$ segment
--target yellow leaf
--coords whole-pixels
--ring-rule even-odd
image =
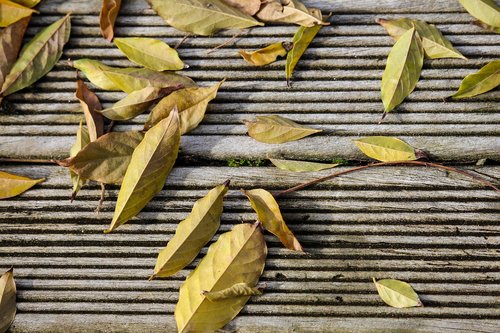
[[[88,130],[82,126],[82,122],[80,122],[79,128],[76,136],[76,140],[74,144],[70,150],[70,157],[76,156],[90,141]],[[84,186],[87,181],[86,179],[81,177],[70,169],[70,175],[72,182],[73,186],[71,199],[74,200],[81,187]]]
[[[209,301],[214,302],[236,297],[245,296],[261,295],[262,291],[258,288],[254,287],[250,287],[247,283],[238,283],[230,287],[219,291],[212,292],[206,291],[207,290],[202,291],[202,295],[206,297]]]
[[[249,135],[256,140],[261,142],[273,144],[283,143],[291,141],[295,141],[315,133],[321,132],[321,130],[316,130],[296,123],[283,117],[276,115],[272,115],[268,116],[257,116],[255,121],[246,121],[245,124],[247,127]]]
[[[359,149],[366,155],[377,160],[385,162],[402,161],[415,160],[418,158],[415,153],[415,149],[403,141],[397,138],[382,136],[375,136],[371,137],[368,137],[355,140],[354,142]]]
[[[220,225],[220,219],[223,208],[223,197],[227,193],[229,181],[214,188],[204,197],[196,201],[190,213],[187,218],[179,223],[174,236],[170,240],[165,248],[161,250],[158,256],[153,276],[151,278],[170,276],[185,267],[194,260],[205,244],[212,239]]]
[[[315,25],[320,25],[325,24],[318,15],[317,11],[309,9],[298,0],[288,0],[286,1],[269,1],[263,4],[256,16],[259,19],[265,22],[277,22],[292,23],[307,27],[311,27]]]
[[[6,332],[14,320],[16,313],[16,286],[15,281],[13,275],[13,270],[12,268],[1,276],[0,281],[0,332]]]
[[[467,75],[463,80],[458,90],[451,98],[456,99],[473,97],[482,94],[491,90],[495,88],[500,85],[500,60],[494,60],[481,68],[478,72],[471,74]]]
[[[500,7],[496,4],[494,0],[458,0],[463,7],[474,17],[490,26],[495,27],[500,27]]]
[[[373,281],[377,289],[379,295],[385,303],[393,307],[399,308],[418,307],[423,306],[418,296],[413,289],[408,283],[402,281],[391,279],[384,279],[376,281],[373,277]]]
[[[16,196],[26,191],[35,185],[44,181],[44,178],[38,179],[32,179],[25,177],[19,176],[5,172],[0,171],[0,199],[4,199]]]
[[[258,223],[253,225],[247,224],[240,224],[234,227],[232,231],[222,234],[217,241],[210,246],[205,257],[200,262],[196,269],[188,276],[180,289],[179,300],[175,309],[175,316],[179,333],[195,332],[212,332],[221,328],[236,316],[241,310],[250,297],[248,295],[229,298],[212,303],[206,296],[202,295],[202,291],[213,292],[221,291],[239,283],[244,283],[250,286],[255,286],[263,270],[267,253],[267,247]]]
[[[312,162],[295,160],[291,160],[277,159],[269,158],[270,161],[277,167],[282,170],[290,171],[295,172],[309,172],[318,171],[335,167],[340,164],[332,164]]]
[[[32,8],[38,4],[42,0],[13,0],[13,2],[15,2],[23,6],[27,7]]]
[[[7,0],[0,0],[0,27],[6,27],[24,18],[32,15],[32,13],[38,13],[38,11],[25,7],[17,3]]]
[[[269,64],[275,61],[279,55],[281,57],[285,56],[292,47],[293,44],[286,42],[279,42],[270,45],[266,47],[252,52],[248,52],[244,50],[239,50],[240,55],[249,63],[256,66],[261,66]]]
[[[287,84],[290,86],[290,81],[294,70],[298,62],[306,50],[321,28],[321,25],[316,25],[311,27],[299,27],[294,36],[292,42],[293,46],[287,55],[285,71]]]
[[[248,198],[253,208],[257,214],[258,220],[264,228],[278,237],[285,247],[291,250],[303,252],[303,248],[286,224],[281,214],[279,206],[272,194],[263,189],[257,189],[246,191],[242,189],[242,191]]]

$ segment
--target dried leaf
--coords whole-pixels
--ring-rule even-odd
[[[228,299],[237,297],[246,296],[261,295],[262,291],[258,288],[254,287],[250,287],[247,283],[237,283],[230,287],[219,291],[210,292],[205,290],[202,291],[202,295],[206,297],[210,302],[215,302]]]
[[[28,16],[5,28],[0,31],[0,87],[3,85],[5,78],[10,71],[17,58],[21,45],[25,31],[32,16]]]
[[[145,124],[144,129],[147,130],[169,115],[172,109],[177,106],[179,113],[181,131],[181,135],[186,133],[197,127],[202,120],[203,120],[208,103],[216,97],[218,90],[224,81],[224,80],[210,87],[191,87],[178,90],[163,98],[152,110]]]
[[[77,89],[75,95],[80,102],[85,118],[88,130],[90,141],[94,141],[104,133],[104,120],[102,114],[96,111],[102,110],[101,105],[97,96],[91,91],[88,88],[82,80],[77,80]]]
[[[359,149],[367,156],[383,162],[402,161],[416,160],[418,157],[416,156],[415,149],[403,141],[394,137],[378,136],[373,136],[355,140],[354,142]]]
[[[314,38],[321,28],[321,25],[317,25],[310,27],[299,27],[292,40],[293,46],[291,50],[288,53],[286,61],[286,68],[285,68],[287,84],[290,86],[290,81],[295,67],[302,56]]]
[[[166,277],[176,273],[194,260],[202,248],[206,244],[212,239],[219,227],[223,208],[223,198],[228,189],[228,182],[220,185],[209,191],[207,195],[195,202],[191,212],[186,219],[179,223],[174,235],[165,248],[161,250],[158,256],[156,264],[152,278],[159,277]]]
[[[224,2],[228,5],[233,7],[244,13],[245,13],[251,16],[255,15],[259,10],[261,6],[261,0],[221,0]]]
[[[387,59],[386,67],[382,77],[381,90],[381,96],[384,106],[384,112],[390,112],[404,100],[414,89],[418,81],[422,67],[424,57],[423,46],[414,27],[403,34],[397,41],[391,50]]]
[[[450,97],[457,99],[471,97],[487,92],[491,90],[500,85],[500,60],[496,60],[489,63],[483,67],[477,72],[473,74],[467,75],[462,82],[458,90],[455,94]]]
[[[399,308],[418,307],[423,306],[418,296],[413,289],[408,283],[402,281],[391,279],[382,279],[377,281],[373,277],[373,281],[377,289],[379,295],[385,303],[393,307]]]
[[[84,147],[73,157],[58,162],[59,165],[67,167],[82,178],[96,181],[101,183],[110,184],[121,184],[124,176],[133,154],[134,150],[144,137],[143,132],[131,131],[125,132],[111,132],[100,137],[95,141],[89,143]]]
[[[270,45],[266,47],[252,52],[248,52],[244,50],[239,50],[240,55],[249,63],[256,66],[261,66],[269,64],[277,60],[278,57],[283,57],[290,51],[293,46],[293,43],[283,42],[279,42]]]
[[[489,31],[494,32],[498,34],[500,34],[500,27],[494,27],[483,22],[479,20],[477,20],[472,23],[480,27]]]
[[[69,14],[63,18],[55,22],[35,35],[31,41],[22,48],[19,57],[6,78],[1,90],[0,95],[6,96],[12,93],[31,85],[51,70],[62,54],[64,44],[68,41],[70,33],[70,17]]]
[[[257,141],[272,144],[283,143],[298,140],[315,133],[321,132],[321,131],[298,124],[293,121],[277,115],[271,115],[269,116],[257,116],[255,121],[246,121],[245,124],[248,130],[248,134]]]
[[[421,39],[426,58],[432,59],[445,58],[456,58],[467,59],[457,50],[452,45],[433,24],[429,24],[420,20],[414,20],[403,18],[404,19],[392,20],[378,19],[377,22],[383,26],[390,36],[394,38],[396,41],[407,31],[414,27]]]
[[[13,269],[11,268],[0,277],[0,332],[6,332],[9,328],[15,318],[16,312],[16,286],[15,281],[13,275]]]
[[[30,8],[32,8],[38,4],[42,0],[13,0],[13,2],[15,2],[23,6]]]
[[[282,217],[279,206],[272,194],[263,189],[257,189],[246,191],[242,189],[243,194],[247,196],[253,208],[257,214],[258,220],[264,228],[278,237],[285,247],[291,250],[303,252],[303,248],[292,232],[288,227]]]
[[[166,118],[153,127],[145,134],[144,138],[134,150],[131,160],[124,177],[117,199],[114,215],[110,227],[104,232],[108,233],[125,223],[141,211],[156,194],[161,191],[170,172],[176,160],[180,143],[180,132],[178,111],[176,109]]]
[[[202,295],[201,291],[215,292],[227,289],[238,283],[244,283],[250,286],[255,286],[264,268],[267,251],[265,240],[258,224],[239,224],[234,227],[232,231],[222,234],[217,241],[210,246],[206,255],[201,261],[197,267],[186,279],[180,289],[179,298],[175,311],[175,316],[179,333],[195,332],[212,332],[221,328],[236,316],[241,310],[250,297],[248,295],[229,298],[212,303],[207,297]]]
[[[8,0],[0,0],[0,27],[6,27],[24,18],[29,17],[34,13],[38,13],[37,11]]]
[[[121,0],[103,0],[102,7],[100,13],[99,20],[101,32],[104,38],[111,42],[114,37],[114,28],[115,22],[119,12],[121,5]]]
[[[80,122],[79,128],[77,132],[76,139],[75,143],[70,150],[70,157],[74,157],[90,142],[90,138],[88,130],[82,126],[82,122]],[[70,175],[72,182],[73,186],[71,199],[74,200],[81,187],[83,187],[87,181],[87,179],[81,177],[70,169]]]
[[[222,29],[241,29],[263,24],[252,17],[228,5],[220,0],[147,0],[154,10],[170,25],[180,30],[200,35],[208,36],[213,34]]]
[[[175,70],[180,70],[186,67],[175,50],[165,43],[165,42],[151,38],[135,37],[131,37],[127,38],[115,38],[114,42],[117,47],[126,55],[128,59],[137,64],[156,71]]]
[[[490,26],[495,27],[500,27],[500,7],[496,4],[494,0],[458,0],[463,7],[474,17]]]
[[[319,171],[332,168],[337,166],[340,164],[332,164],[312,162],[295,160],[291,160],[277,159],[269,158],[270,161],[277,167],[282,170],[296,172],[310,172]]]
[[[115,120],[126,120],[131,119],[144,112],[156,101],[161,98],[182,87],[181,85],[164,88],[148,87],[135,91],[116,103],[111,107],[101,111],[101,114],[110,119]]]
[[[263,4],[260,10],[256,15],[257,18],[265,22],[277,22],[292,23],[307,27],[311,27],[315,25],[320,25],[325,24],[320,17],[318,17],[317,11],[311,10],[309,9],[298,0],[290,0],[282,1],[276,0],[278,1],[271,1]]]
[[[44,181],[44,178],[38,179],[32,179],[25,177],[19,176],[5,172],[0,171],[0,199],[4,199],[14,197],[26,191],[35,185]]]

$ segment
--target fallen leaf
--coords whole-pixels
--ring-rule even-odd
[[[252,207],[257,214],[258,220],[265,229],[277,236],[285,247],[291,250],[303,252],[303,248],[292,232],[286,224],[281,214],[279,206],[272,194],[263,189],[256,189],[247,191],[242,189],[243,194],[246,195],[250,202]]]
[[[394,137],[380,136],[373,136],[354,140],[354,142],[359,149],[366,155],[379,161],[387,162],[416,160],[419,156],[416,156],[415,149],[403,141]]]
[[[240,55],[249,63],[256,66],[261,66],[269,64],[277,60],[278,57],[283,57],[290,51],[293,46],[293,43],[283,42],[279,42],[270,45],[266,47],[255,51],[249,52],[243,50],[239,50]]]
[[[228,5],[233,7],[244,13],[245,13],[251,16],[255,15],[259,10],[261,6],[261,0],[221,0],[224,2]]]
[[[5,332],[8,330],[15,318],[16,312],[16,286],[15,281],[13,275],[13,269],[11,268],[0,277],[0,332]]]
[[[212,239],[219,227],[223,208],[223,197],[227,193],[229,181],[210,190],[207,195],[195,202],[190,214],[186,218],[178,224],[175,234],[170,240],[165,248],[161,250],[158,256],[156,264],[152,278],[161,277],[167,277],[177,272],[185,267],[194,260],[202,248]]]
[[[384,106],[384,112],[390,112],[404,100],[414,89],[419,79],[423,63],[424,54],[423,47],[417,32],[412,28],[407,31],[398,39],[388,55],[386,66],[382,77],[381,90],[381,96]]]
[[[490,26],[495,27],[500,27],[500,7],[496,4],[494,0],[458,0],[463,7],[468,11],[470,15]]]
[[[332,168],[337,166],[340,164],[332,164],[312,162],[295,160],[291,160],[277,159],[269,158],[270,161],[277,167],[282,170],[296,172],[310,172],[319,171]]]
[[[0,31],[0,88],[3,84],[6,76],[7,76],[16,60],[20,49],[25,31],[32,16],[28,16],[12,24],[5,28]]]
[[[62,54],[63,47],[69,38],[71,26],[69,13],[63,18],[55,22],[35,35],[30,42],[23,47],[16,62],[7,76],[1,90],[0,95],[5,96],[29,86],[48,73],[59,59]]]
[[[135,37],[129,37],[127,38],[115,38],[114,41],[115,45],[126,55],[128,59],[137,64],[156,71],[175,70],[180,70],[185,68],[185,65],[179,57],[177,51],[162,41],[151,38]]]
[[[111,132],[100,137],[95,141],[89,143],[85,146],[73,157],[58,162],[59,165],[67,167],[82,178],[96,181],[101,183],[110,184],[121,184],[124,176],[133,154],[134,150],[142,140],[144,136],[143,132],[131,131],[125,132]]]
[[[88,88],[82,80],[77,80],[77,89],[75,95],[79,101],[85,118],[88,130],[90,141],[94,141],[104,133],[104,120],[102,114],[96,111],[102,110],[101,105],[97,96],[91,91]]]
[[[121,5],[121,0],[103,0],[99,18],[100,27],[102,35],[106,39],[110,42],[114,39],[114,28],[115,22],[119,12]]]
[[[298,62],[306,50],[321,28],[321,25],[318,25],[310,27],[300,27],[295,34],[292,41],[293,45],[292,49],[288,52],[286,62],[286,69],[285,67],[287,85],[291,86],[290,85],[291,78],[294,70]]]
[[[483,67],[477,72],[473,74],[467,75],[462,82],[458,90],[455,94],[451,96],[453,99],[457,99],[471,97],[487,92],[497,87],[500,83],[500,60],[494,60]]]
[[[113,219],[110,226],[105,232],[108,233],[125,223],[141,211],[156,194],[161,191],[170,172],[176,160],[180,143],[180,132],[178,111],[176,109],[166,118],[153,127],[145,134],[144,138],[135,149],[133,153],[122,183],[117,200]]]
[[[500,27],[494,27],[483,22],[479,20],[477,20],[472,23],[480,27],[489,31],[494,32],[498,34],[500,34]]]
[[[37,11],[8,0],[0,0],[0,27],[6,27],[24,18],[29,17],[34,13],[38,13]]]
[[[21,5],[29,8],[33,8],[35,6],[42,1],[40,0],[13,0],[13,2],[15,2]]]
[[[220,0],[147,0],[154,10],[170,25],[178,29],[183,31],[206,36],[212,35],[218,31],[224,29],[242,29],[258,25],[262,26],[263,24],[252,17],[228,5]]]
[[[182,87],[180,84],[176,86],[163,88],[152,87],[148,87],[135,91],[116,103],[111,107],[99,112],[107,118],[113,120],[126,120],[131,119],[144,112],[156,101],[161,98]]]
[[[228,299],[237,297],[246,296],[261,295],[262,291],[258,288],[249,286],[248,284],[243,282],[244,283],[238,283],[228,288],[218,291],[211,292],[204,290],[202,291],[202,295],[206,297],[210,302],[215,302]]]
[[[14,197],[26,191],[35,185],[44,181],[44,178],[38,179],[32,179],[25,177],[19,176],[5,172],[0,171],[0,199],[4,199]]]
[[[382,279],[377,281],[373,277],[373,281],[377,289],[378,294],[384,302],[392,307],[401,308],[415,307],[419,307],[423,306],[418,296],[413,289],[408,283],[402,281],[391,279]]]
[[[272,115],[268,116],[257,116],[255,121],[246,121],[245,124],[247,127],[249,136],[260,142],[274,144],[283,143],[298,140],[315,133],[321,132],[321,131],[298,124],[293,121],[277,115]]]
[[[169,115],[171,111],[174,107],[178,107],[179,112],[181,136],[186,133],[197,127],[204,117],[208,103],[216,97],[218,90],[224,81],[224,80],[210,87],[191,87],[178,90],[163,98],[152,110],[143,128],[147,130]]]
[[[77,132],[76,139],[75,143],[70,150],[70,157],[76,156],[90,141],[89,133],[87,129],[83,127],[82,122],[80,122],[79,128]],[[87,180],[81,177],[70,169],[70,175],[72,182],[73,186],[71,199],[74,200],[77,194],[81,188],[86,184]]]
[[[420,20],[413,20],[405,18],[395,20],[378,19],[377,22],[385,28],[389,35],[397,41],[404,33],[414,27],[421,39],[423,48],[425,53],[425,56],[430,59],[447,58],[456,58],[467,59],[457,50],[452,45],[433,24],[429,24]]]
[[[201,294],[202,291],[215,292],[227,289],[238,283],[243,283],[254,287],[263,271],[267,252],[266,243],[258,224],[238,224],[231,231],[223,234],[209,248],[206,255],[200,262],[196,269],[188,276],[180,289],[179,300],[175,309],[175,316],[179,333],[196,332],[212,332],[221,328],[235,317],[241,310],[250,297],[247,295],[234,297],[212,302],[205,296]]]
[[[311,11],[303,4],[297,0],[290,0],[282,1],[276,0],[278,1],[271,1],[264,3],[259,11],[256,15],[257,18],[265,22],[280,22],[297,24],[306,27],[311,27],[315,25],[321,25],[326,24],[318,16],[317,11]]]

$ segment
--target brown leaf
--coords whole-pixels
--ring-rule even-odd
[[[32,16],[28,16],[14,23],[3,29],[0,33],[0,87],[2,86],[5,79],[16,60],[20,49],[25,31]]]
[[[94,141],[104,133],[104,122],[102,114],[96,111],[102,110],[102,108],[98,98],[86,85],[80,78],[77,82],[77,89],[75,95],[80,102],[85,118],[89,133],[90,141]]]
[[[315,25],[327,25],[328,23],[323,22],[320,11],[316,9],[309,9],[298,0],[282,0],[280,1],[276,0],[264,3],[259,11],[256,15],[257,18],[265,22],[277,22],[292,23],[307,27],[311,27]]]
[[[103,0],[103,2],[99,18],[100,26],[102,35],[110,42],[113,40],[114,34],[114,28],[115,22],[119,12],[121,4],[121,0]]]
[[[261,6],[261,0],[222,0],[222,1],[231,6],[247,14],[252,16],[256,14],[259,10]]]
[[[16,311],[16,286],[15,281],[13,277],[13,269],[11,268],[0,277],[0,332],[6,332],[9,328],[15,317]]]

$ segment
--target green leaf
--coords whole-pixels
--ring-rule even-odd
[[[73,157],[57,162],[61,166],[67,167],[82,178],[96,181],[101,183],[110,184],[121,184],[124,176],[133,154],[134,150],[143,139],[145,135],[141,132],[131,131],[125,132],[111,132],[100,137],[95,141],[89,143],[85,146]]]
[[[0,199],[4,199],[14,197],[26,191],[35,185],[44,181],[44,178],[40,179],[32,179],[25,177],[19,176],[5,172],[0,171]]]
[[[38,12],[29,8],[8,0],[0,0],[0,27],[6,27],[24,18],[29,17],[34,13],[38,13]]]
[[[156,71],[175,70],[181,70],[185,67],[176,50],[167,45],[165,42],[151,38],[135,37],[131,37],[127,38],[115,38],[114,41],[115,45],[126,55],[128,59],[137,64]]]
[[[150,278],[162,277],[166,277],[174,274],[185,267],[194,260],[202,248],[206,244],[212,239],[219,227],[223,208],[223,197],[227,193],[229,181],[210,190],[206,196],[196,201],[190,213],[187,218],[179,223],[174,235],[170,240],[165,248],[161,250],[158,256],[153,276]]]
[[[11,268],[0,277],[0,332],[7,332],[7,331],[15,318],[16,312],[16,286],[15,281],[13,275],[13,269]]]
[[[70,150],[70,157],[76,156],[90,141],[89,133],[87,129],[82,126],[82,122],[80,122],[79,128],[77,132],[76,139],[75,143]],[[87,179],[81,177],[70,169],[70,175],[73,185],[71,197],[73,201],[79,191],[86,183]]]
[[[321,28],[321,25],[318,25],[310,27],[299,27],[294,36],[292,41],[293,45],[292,49],[288,52],[286,62],[286,68],[285,68],[287,84],[290,86],[290,83],[293,72],[298,62],[314,38]]]
[[[397,41],[391,50],[387,59],[386,67],[382,77],[381,90],[381,95],[384,106],[384,112],[390,112],[404,100],[414,89],[419,79],[423,63],[424,54],[422,44],[414,27],[403,34]]]
[[[500,60],[496,60],[489,63],[480,69],[477,73],[471,74],[466,76],[462,82],[458,90],[455,94],[450,97],[457,99],[471,97],[487,92],[497,87],[500,83]]]
[[[392,20],[378,19],[377,22],[383,26],[390,36],[394,38],[396,41],[407,31],[414,27],[421,39],[426,58],[432,59],[445,58],[456,58],[467,59],[457,50],[452,45],[433,24],[429,24],[420,20],[414,20],[403,18],[404,19]]]
[[[373,277],[373,281],[377,289],[379,295],[385,303],[393,307],[399,308],[418,307],[423,306],[418,296],[413,289],[408,283],[402,281],[391,279],[384,279],[376,281]]]
[[[272,144],[283,143],[298,140],[315,133],[321,132],[321,130],[313,129],[296,123],[283,117],[276,115],[272,115],[268,116],[257,116],[255,121],[246,121],[245,124],[248,130],[248,134],[257,141]]]
[[[77,89],[75,95],[79,101],[83,111],[88,130],[90,141],[94,141],[104,133],[104,120],[102,114],[97,111],[103,110],[97,96],[90,90],[88,88],[83,81],[78,79],[77,82]]]
[[[324,24],[320,14],[318,18],[317,11],[309,9],[298,0],[290,0],[286,1],[269,1],[264,3],[256,16],[259,20],[266,22],[277,22],[292,23],[307,27],[311,27],[315,25],[320,25]]]
[[[249,63],[255,66],[263,66],[272,63],[276,61],[278,57],[284,57],[293,46],[293,43],[283,42],[278,42],[258,50],[250,52],[243,50],[239,50],[240,55]]]
[[[479,20],[493,27],[500,27],[500,7],[496,4],[494,0],[458,0],[463,7],[474,17]]]
[[[121,5],[121,0],[103,0],[101,9],[99,17],[99,21],[101,32],[104,38],[111,42],[114,37],[114,28],[115,22],[119,12]]]
[[[170,25],[180,30],[200,35],[208,36],[213,34],[222,29],[241,29],[263,24],[252,17],[228,5],[220,0],[147,0],[154,10]]]
[[[19,52],[25,31],[32,16],[29,16],[16,22],[1,30],[0,33],[0,87],[2,86],[6,77],[10,71],[16,60]]]
[[[246,195],[250,202],[252,207],[257,214],[258,220],[265,229],[277,236],[285,247],[291,250],[303,252],[303,248],[292,232],[286,224],[281,214],[279,206],[272,194],[263,189],[257,189],[246,191],[242,189],[243,194]]]
[[[196,128],[203,119],[207,108],[208,103],[216,97],[218,90],[224,81],[224,80],[210,87],[191,87],[178,90],[163,98],[152,110],[144,126],[145,130],[149,129],[163,119],[169,116],[173,108],[177,106],[179,112],[181,131],[181,135],[182,135]]]
[[[247,283],[237,283],[230,287],[219,291],[212,292],[206,291],[207,290],[202,291],[202,295],[206,297],[210,302],[215,302],[232,298],[243,296],[261,295],[262,291],[258,288],[254,287],[250,287]]]
[[[269,158],[270,161],[277,167],[282,170],[296,172],[310,172],[319,171],[332,168],[337,166],[340,164],[331,164],[312,162],[295,160],[291,160],[277,159]]]
[[[112,120],[128,120],[133,118],[146,111],[154,102],[175,90],[181,88],[181,85],[164,88],[148,87],[135,91],[116,103],[111,107],[100,111],[102,115]]]
[[[397,138],[382,136],[373,136],[355,140],[354,142],[359,149],[367,156],[383,162],[402,161],[416,160],[418,157],[416,156],[415,149],[403,141]]]
[[[180,289],[179,300],[175,309],[175,316],[179,333],[196,332],[213,332],[223,327],[239,313],[250,297],[247,295],[231,297],[213,302],[201,293],[222,291],[239,283],[244,283],[251,287],[256,285],[264,267],[267,249],[259,224],[239,224],[234,227],[232,231],[222,234],[217,241],[210,246],[205,257],[200,262],[196,269],[187,277]]]
[[[108,233],[125,223],[141,211],[156,194],[161,191],[170,172],[176,160],[180,143],[180,131],[178,111],[176,109],[166,118],[153,127],[145,134],[144,138],[134,150],[131,160],[124,177],[117,199],[114,215],[110,227],[104,232]]]
[[[70,33],[70,17],[69,14],[57,21],[34,36],[32,40],[22,48],[19,57],[6,78],[1,90],[0,95],[6,96],[12,93],[31,85],[51,70],[62,54],[64,44],[68,41]]]

